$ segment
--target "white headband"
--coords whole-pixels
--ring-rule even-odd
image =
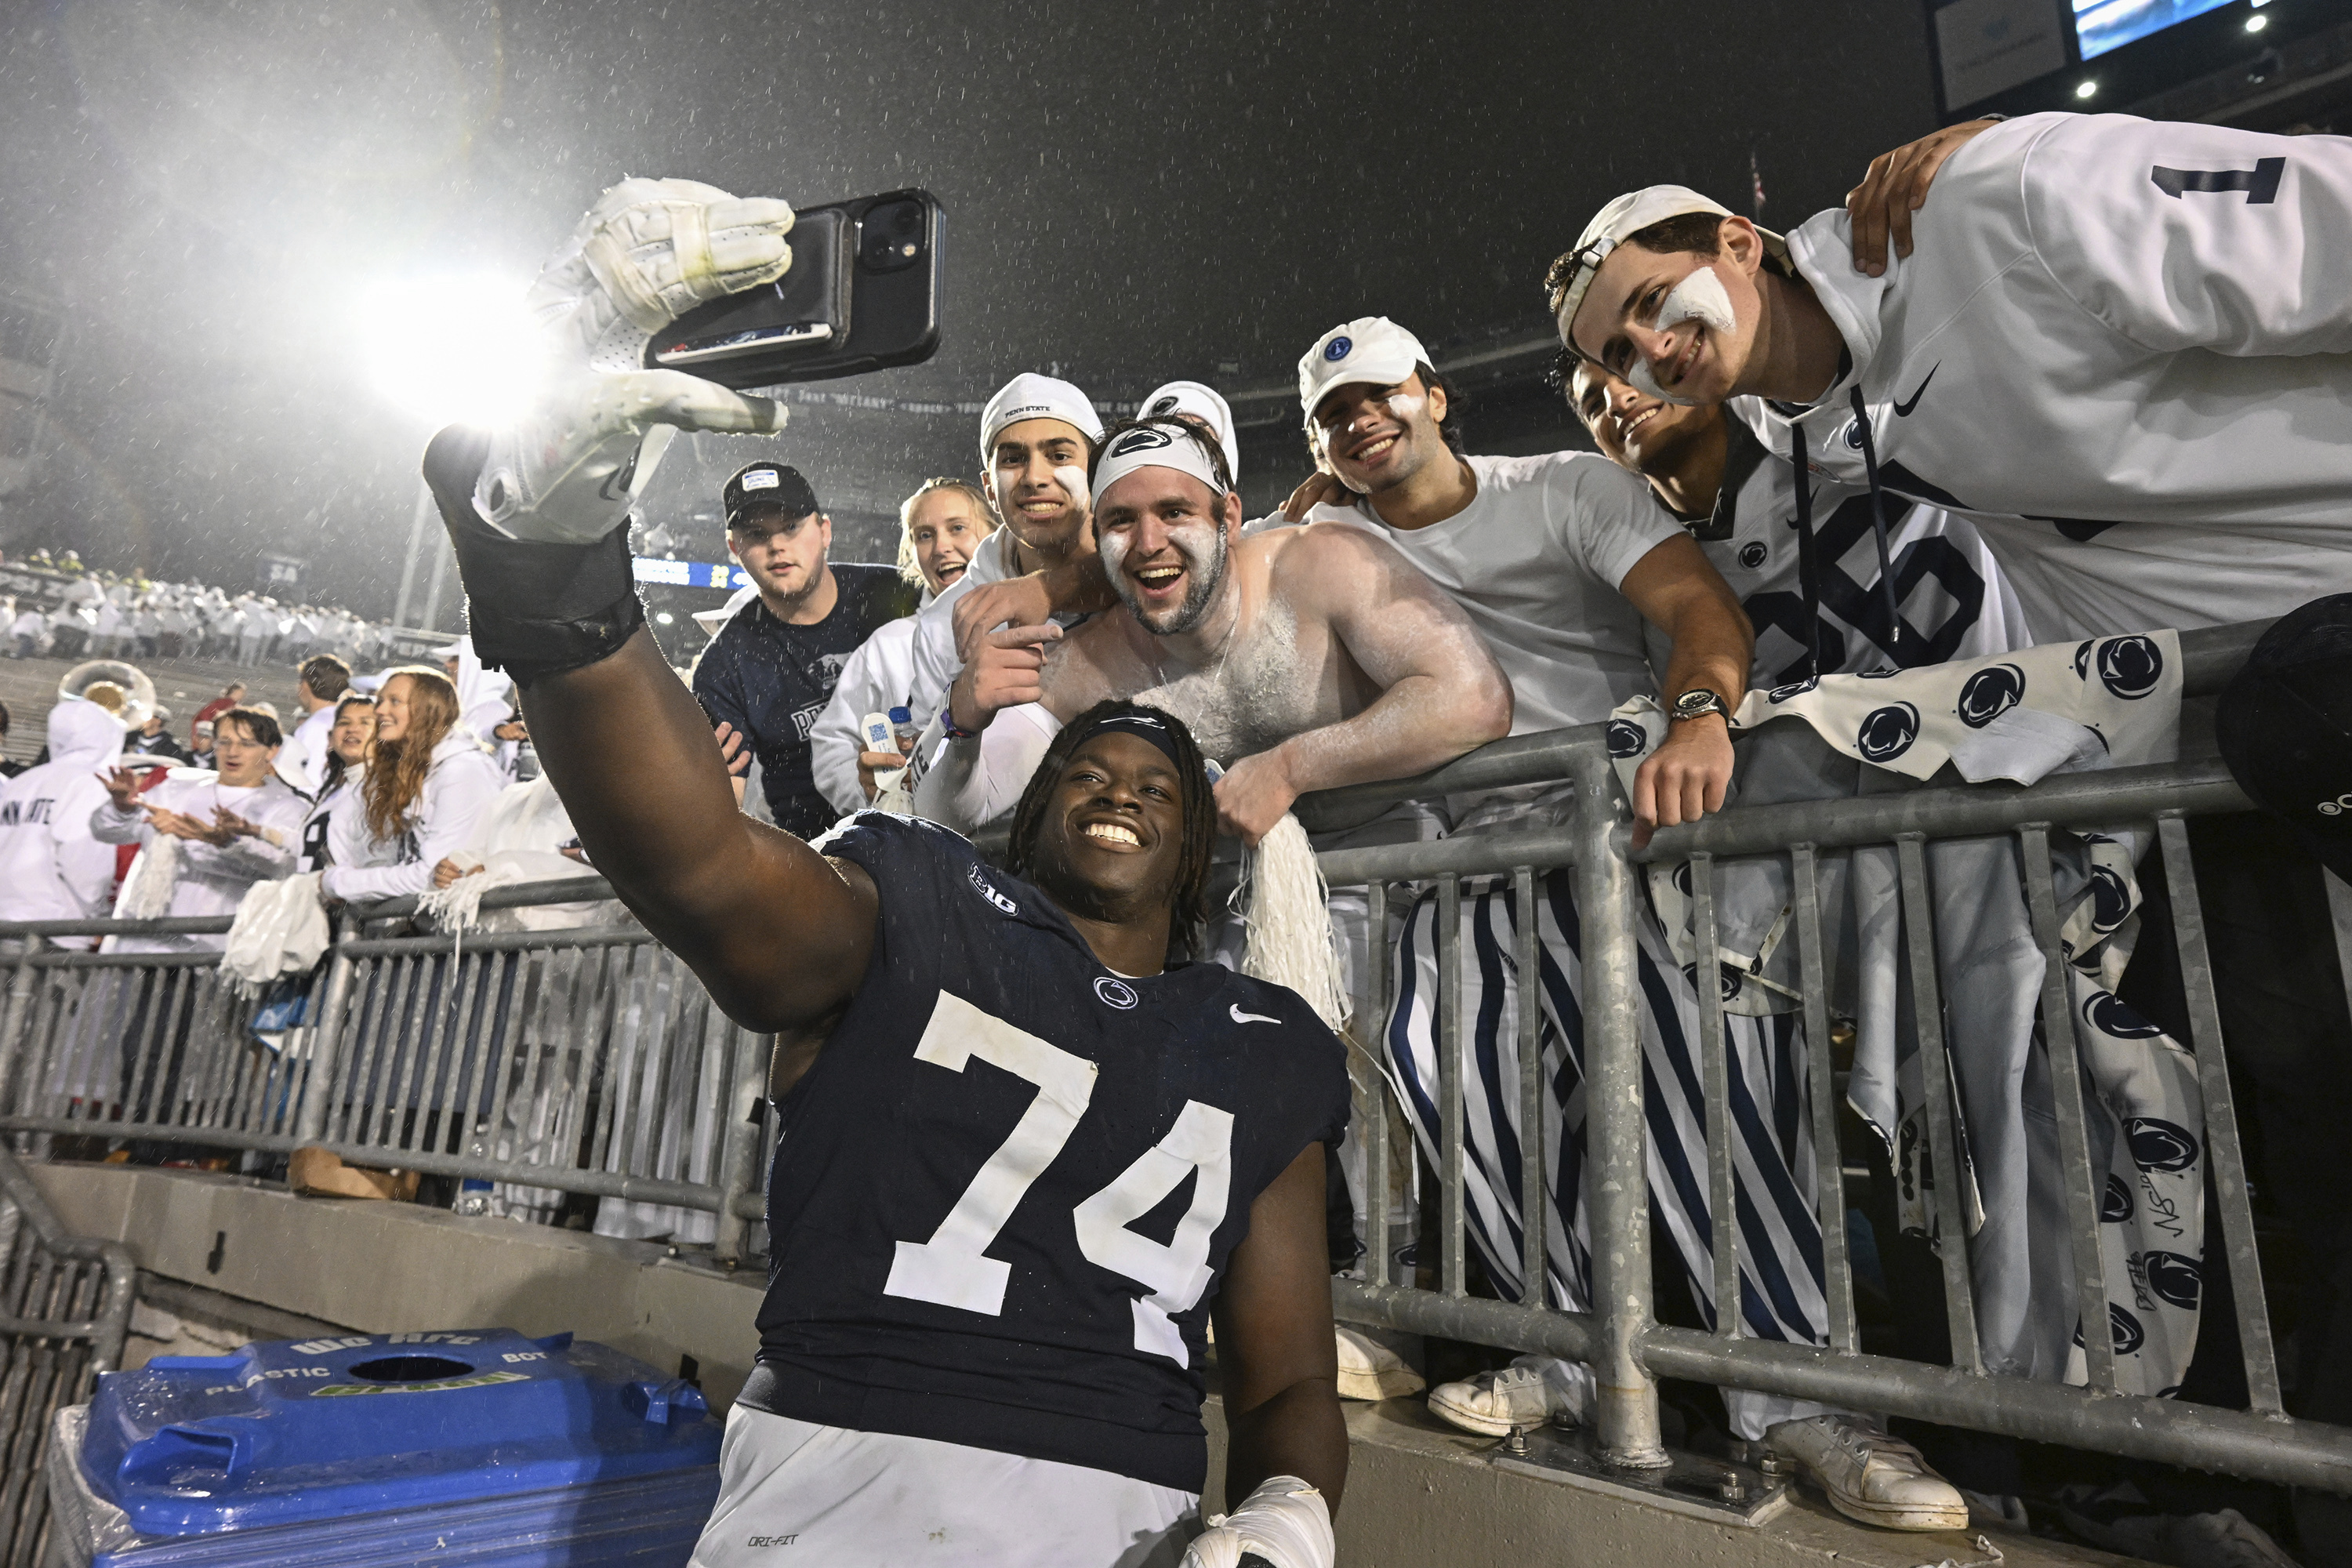
[[[1195,477],[1221,498],[1230,487],[1219,477],[1204,445],[1205,438],[1193,426],[1171,417],[1136,426],[1118,434],[1097,464],[1091,486],[1097,503],[1113,484],[1140,468],[1161,467]]]

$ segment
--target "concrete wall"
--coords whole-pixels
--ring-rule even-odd
[[[124,1241],[148,1272],[352,1330],[375,1332],[506,1326],[535,1337],[568,1329],[672,1372],[689,1355],[715,1407],[730,1404],[750,1372],[762,1279],[667,1256],[666,1247],[396,1204],[294,1197],[286,1189],[242,1178],[106,1165],[63,1164],[32,1168],[63,1222],[75,1232]],[[1433,1564],[1527,1563],[1686,1568],[1906,1568],[1948,1560],[1962,1568],[1993,1561],[1963,1534],[1898,1534],[1851,1525],[1809,1495],[1760,1528],[1745,1528],[1685,1517],[1590,1486],[1503,1470],[1488,1459],[1495,1443],[1442,1427],[1416,1398],[1347,1405],[1352,1464],[1337,1533],[1347,1568],[1431,1568]],[[2121,1563],[2124,1560],[2004,1533],[1995,1539],[2006,1568]],[[1223,1472],[1222,1405],[1213,1395],[1206,1409],[1213,1479]],[[1203,1510],[1223,1507],[1214,1480]]]

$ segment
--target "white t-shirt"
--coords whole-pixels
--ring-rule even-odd
[[[1874,279],[1853,268],[1844,210],[1821,213],[1789,234],[1791,258],[1843,334],[1853,366],[1814,406],[1808,429],[1843,425],[1857,384],[1869,412],[1884,483],[1893,491],[1973,514],[2045,637],[2217,624],[2280,613],[2352,580],[2352,293],[2331,282],[2352,250],[2352,140],[2273,136],[2213,126],[2053,113],[2027,116],[1987,130],[1950,157],[1915,222],[1915,250]]]
[[[309,713],[287,737],[275,766],[278,776],[306,795],[317,797],[321,783],[339,704],[331,703]]]
[[[1682,530],[1643,481],[1595,454],[1565,452],[1530,457],[1466,457],[1478,490],[1469,506],[1444,521],[1414,531],[1391,528],[1362,507],[1318,507],[1309,518],[1349,523],[1383,538],[1461,605],[1487,643],[1511,682],[1515,698],[1514,735],[1601,721],[1622,700],[1655,687],[1647,661],[1643,618],[1618,589],[1635,562]]]

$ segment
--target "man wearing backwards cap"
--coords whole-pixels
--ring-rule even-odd
[[[1655,185],[1611,201],[1550,271],[1547,297],[1563,342],[1652,395],[1692,404],[1730,402],[1769,441],[1773,402],[1790,421],[1779,444],[1822,453],[1850,420],[1864,477],[1900,495],[1971,512],[2044,638],[2202,626],[2278,614],[2343,582],[2352,540],[2352,292],[2315,284],[2352,245],[2352,142],[2117,117],[2045,113],[1981,128],[1945,162],[1913,223],[1915,248],[1874,275],[1854,268],[1846,212],[1820,213],[1781,238],[1682,186]]]
[[[1085,472],[1102,426],[1087,394],[1066,381],[1026,372],[1012,379],[992,397],[982,412],[980,447],[982,488],[1004,524],[974,552],[962,578],[938,595],[921,614],[915,637],[910,709],[917,724],[926,724],[936,715],[961,662],[955,645],[955,606],[966,593],[982,584],[1062,566],[1091,547]]]
[[[777,826],[804,836],[819,832],[837,816],[816,787],[811,765],[811,730],[825,710],[846,659],[904,608],[904,589],[892,568],[876,565],[831,565],[827,558],[833,529],[807,480],[793,467],[762,460],[743,467],[728,480],[722,494],[729,553],[741,565],[757,592],[716,635],[695,668],[693,692],[713,721],[747,736],[759,763],[766,803]]]
[[[950,748],[919,785],[919,809],[952,824],[983,823],[1003,813],[1057,726],[1099,700],[1132,695],[1184,718],[1208,752],[1229,764],[1215,794],[1223,826],[1255,844],[1306,791],[1420,773],[1500,735],[1509,727],[1509,696],[1499,669],[1465,616],[1391,550],[1355,530],[1308,527],[1241,539],[1242,509],[1219,445],[1200,420],[1171,414],[1123,424],[1106,436],[1091,478],[1100,563],[1124,607],[1066,631],[1051,623],[989,632],[949,694]]]
[[[506,431],[442,430],[423,466],[457,552],[481,657],[516,677],[535,741],[584,845],[624,900],[741,1026],[782,1037],[769,1088],[786,1129],[769,1185],[775,1278],[760,1314],[760,1362],[730,1418],[720,1500],[696,1552],[704,1565],[763,1562],[779,1535],[824,1562],[896,1561],[952,1540],[958,1562],[1167,1564],[1186,1554],[1206,1464],[1201,1368],[1213,1310],[1229,1425],[1228,1521],[1192,1542],[1190,1561],[1230,1568],[1252,1552],[1279,1568],[1331,1568],[1330,1510],[1345,1478],[1347,1446],[1334,1390],[1321,1147],[1342,1135],[1349,1104],[1342,1051],[1298,996],[1211,964],[1171,964],[1199,922],[1214,817],[1197,750],[1171,719],[1128,705],[1083,715],[1025,797],[1007,875],[935,826],[868,813],[817,848],[740,814],[707,722],[647,636],[628,562],[618,463],[590,485],[524,421]],[[592,321],[637,300],[656,327],[690,305],[656,287],[677,258],[647,237],[674,231],[703,281],[708,240],[740,205],[721,193],[618,192],[601,204],[573,244],[595,267],[562,282]],[[619,396],[635,420],[640,372],[587,372],[619,384],[560,393],[575,412]],[[1165,1242],[1133,1228],[1166,1199],[1190,1207]],[[677,413],[730,398],[663,381]],[[528,456],[531,483],[499,472],[501,454]],[[782,259],[754,278],[718,278],[714,293],[774,278]]]

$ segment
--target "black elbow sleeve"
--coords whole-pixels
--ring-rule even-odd
[[[467,624],[477,653],[485,667],[504,670],[526,689],[539,679],[597,662],[615,653],[646,622],[634,578],[626,527],[617,528],[595,543],[578,545],[512,540],[487,524],[473,508],[473,489],[488,452],[489,436],[481,429],[452,426],[434,436],[422,467],[454,550],[467,598]]]

